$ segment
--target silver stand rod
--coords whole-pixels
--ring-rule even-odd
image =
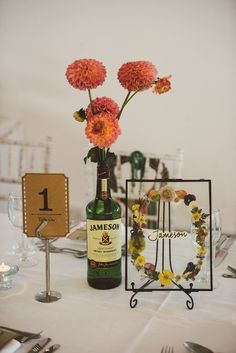
[[[49,246],[49,239],[45,239],[45,260],[46,280],[46,295],[49,296],[50,296],[51,292],[50,294],[50,263]]]
[[[60,292],[55,291],[51,291],[50,288],[50,259],[49,242],[49,238],[43,237],[41,235],[41,231],[47,226],[48,222],[45,218],[37,228],[36,231],[36,236],[42,240],[42,238],[45,242],[45,263],[46,283],[46,291],[42,291],[36,294],[35,299],[40,302],[47,303],[53,302],[58,300],[62,297]]]

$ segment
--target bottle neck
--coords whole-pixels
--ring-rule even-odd
[[[97,183],[96,198],[103,200],[105,200],[111,198],[110,187],[110,181],[109,174],[109,170],[107,166],[103,164],[98,164],[97,171]]]

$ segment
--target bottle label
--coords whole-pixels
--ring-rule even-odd
[[[100,197],[102,200],[106,200],[108,198],[107,183],[107,179],[101,179],[101,192]]]
[[[98,263],[112,262],[116,261],[121,258],[121,219],[111,220],[91,220],[87,219],[87,243],[88,259]]]

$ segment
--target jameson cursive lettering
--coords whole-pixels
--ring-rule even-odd
[[[90,227],[90,231],[95,231],[112,230],[119,230],[120,228],[120,224],[91,224]]]
[[[154,230],[153,233],[148,236],[148,239],[152,241],[156,241],[158,239],[170,238],[169,239],[183,238],[187,237],[188,233],[185,231],[168,231]],[[157,234],[154,234],[155,233]]]

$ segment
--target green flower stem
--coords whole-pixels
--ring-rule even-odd
[[[101,162],[105,161],[106,157],[106,152],[105,148],[98,148],[99,160]]]
[[[125,98],[125,99],[118,114],[117,119],[119,120],[121,115],[124,108],[127,103],[127,101],[129,98],[131,92],[129,91],[126,97]]]
[[[136,94],[141,90],[138,90],[136,91],[130,96],[131,92],[129,91],[123,103],[120,111],[117,118],[118,118],[119,121],[122,112],[125,107],[134,96]]]
[[[143,90],[143,88],[144,88],[150,85],[156,84],[158,80],[151,82],[146,84],[140,88],[140,89],[136,91],[130,96],[126,102],[127,105],[131,99],[139,92]]]
[[[106,159],[109,152],[110,148],[107,148],[105,156],[105,160]]]
[[[129,98],[126,103],[127,105],[128,103],[137,93],[141,91],[142,90],[138,90],[134,92]]]
[[[101,162],[102,160],[102,152],[100,148],[99,149],[99,158]]]
[[[91,92],[89,88],[88,90],[89,98],[91,109],[91,110],[94,116],[94,107],[93,106]]]
[[[138,90],[136,91],[131,95],[130,96],[131,92],[132,91],[129,91],[123,103],[119,113],[117,117],[118,119],[119,120],[124,108],[125,108],[125,107],[129,102],[137,93],[141,91],[147,86],[152,85],[157,83],[158,79],[154,81],[150,83],[145,84],[145,85]]]
[[[103,151],[104,153],[104,149],[99,148],[98,150],[99,154],[99,159],[101,163],[104,159],[103,156],[104,158]]]

